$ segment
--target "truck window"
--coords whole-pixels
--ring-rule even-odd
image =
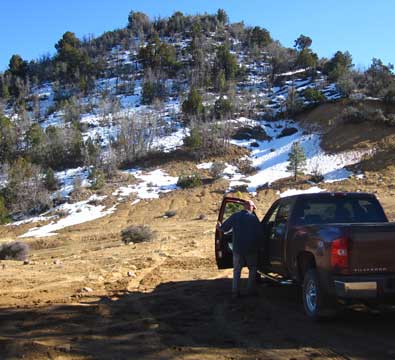
[[[278,210],[276,218],[276,224],[287,224],[289,217],[291,206],[291,202],[288,202],[288,201],[281,204]]]
[[[281,237],[285,234],[289,217],[291,211],[291,207],[292,203],[293,202],[285,200],[281,202],[280,203],[280,204],[274,212],[269,220],[269,224],[274,215],[275,217],[274,222],[272,227],[271,230],[271,237],[275,236],[277,237]]]
[[[274,224],[275,220],[276,219],[279,208],[278,204],[277,206],[274,210],[270,216],[268,220],[268,223]]]
[[[223,217],[223,221],[224,221],[228,218],[234,213],[238,212],[244,209],[244,208],[243,204],[235,202],[227,202],[225,206],[224,216]]]
[[[297,224],[306,225],[328,223],[356,223],[379,222],[387,222],[384,212],[376,199],[370,198],[361,199],[348,197],[342,197],[336,198],[330,197],[332,198],[310,199],[305,199],[298,203],[298,209],[295,217],[295,221]]]

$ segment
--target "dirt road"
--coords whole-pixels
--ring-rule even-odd
[[[31,242],[36,246],[29,264],[1,261],[0,266],[0,359],[112,359],[285,359],[395,359],[395,312],[371,313],[365,309],[344,311],[336,321],[317,324],[306,319],[303,313],[298,288],[291,286],[277,286],[267,283],[259,286],[259,297],[245,297],[236,302],[230,300],[231,272],[216,270],[213,253],[213,229],[217,207],[222,195],[214,192],[202,193],[197,190],[188,194],[170,194],[162,199],[132,208],[125,204],[112,216],[65,231],[56,238]],[[127,224],[146,222],[156,230],[158,234],[155,241],[127,246],[120,242],[119,231]],[[163,218],[163,212],[175,205],[179,210],[174,218]],[[272,201],[269,193],[260,203],[262,210]],[[205,212],[207,219],[197,220],[197,214]]]

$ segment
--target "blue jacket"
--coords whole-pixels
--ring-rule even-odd
[[[221,231],[227,232],[233,229],[233,251],[241,255],[245,255],[258,252],[259,244],[262,239],[262,226],[257,217],[254,213],[251,213],[246,210],[243,210],[238,212],[231,215],[221,226]]]

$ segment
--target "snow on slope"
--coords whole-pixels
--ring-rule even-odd
[[[45,237],[57,235],[55,231],[71,226],[94,220],[109,215],[115,211],[117,204],[108,209],[103,205],[99,205],[96,203],[104,200],[107,196],[99,196],[93,195],[88,200],[82,201],[72,204],[66,203],[59,206],[51,212],[65,212],[67,215],[59,220],[53,220],[48,224],[41,227],[35,227],[30,229],[19,237],[23,238],[28,237]],[[172,177],[159,169],[147,173],[137,169],[132,169],[124,172],[131,174],[139,180],[137,184],[121,187],[112,194],[118,197],[118,202],[132,194],[136,197],[132,204],[134,205],[142,199],[152,199],[159,198],[160,193],[166,193],[177,189],[178,177]],[[10,224],[10,225],[15,226],[31,222],[52,220],[55,216],[44,215],[32,218]],[[64,176],[65,182],[78,172],[78,168]],[[66,185],[67,191],[70,189]]]
[[[124,172],[130,174],[139,180],[137,184],[129,185],[125,187],[121,187],[113,193],[114,196],[118,196],[119,200],[132,194],[136,195],[136,200],[145,199],[152,199],[159,198],[159,194],[169,192],[177,189],[177,185],[178,177],[174,177],[170,176],[164,172],[160,169],[159,169],[146,173],[139,169],[132,169]]]
[[[105,205],[96,205],[90,204],[91,201],[102,201],[105,197],[99,197],[94,195],[87,200],[71,204],[66,203],[58,207],[58,210],[67,212],[67,216],[57,221],[52,221],[48,224],[41,227],[35,227],[30,229],[24,234],[20,236],[20,238],[33,237],[47,237],[56,235],[56,231],[70,226],[79,224],[97,219],[105,216],[115,211],[115,206],[105,210]]]
[[[344,167],[350,165],[357,163],[366,154],[371,152],[371,150],[349,151],[336,154],[326,154],[320,147],[320,134],[305,134],[301,128],[293,120],[283,120],[272,122],[261,122],[242,118],[241,121],[246,124],[261,126],[272,139],[268,141],[260,141],[255,139],[241,140],[232,140],[232,144],[248,148],[252,153],[246,157],[252,161],[252,165],[258,169],[256,174],[249,176],[245,176],[240,174],[237,169],[228,167],[225,172],[226,176],[231,179],[230,188],[242,185],[247,185],[249,192],[255,193],[260,186],[268,184],[280,179],[291,176],[291,173],[287,169],[289,153],[293,144],[298,141],[303,148],[307,158],[306,173],[318,173],[324,176],[324,181],[329,182],[344,180],[353,174]],[[284,128],[293,128],[298,131],[289,136],[280,136]],[[210,163],[199,164],[197,168],[203,168],[207,169],[211,167]],[[253,142],[255,146],[250,146]]]
[[[138,61],[136,52],[124,51],[116,47],[107,58],[108,69],[127,65],[131,75],[126,79],[112,77],[97,79],[92,94],[79,100],[83,112],[79,121],[86,126],[82,136],[85,141],[89,138],[98,140],[104,150],[112,140],[118,136],[120,129],[120,119],[138,114],[153,115],[158,123],[158,130],[153,142],[153,149],[169,152],[181,146],[185,137],[190,131],[179,122],[181,111],[181,101],[188,89],[187,85],[172,79],[165,80],[165,85],[169,96],[159,108],[142,104],[142,68]],[[269,141],[256,141],[259,147],[250,147],[252,140],[232,142],[237,145],[249,148],[252,152],[249,157],[258,169],[258,174],[251,176],[244,176],[236,166],[228,164],[224,172],[224,178],[230,180],[230,187],[247,183],[249,191],[254,192],[262,185],[290,175],[286,169],[288,153],[293,142],[299,140],[307,153],[308,161],[308,171],[317,170],[323,173],[326,181],[332,181],[347,177],[350,173],[345,170],[344,166],[358,161],[363,154],[359,153],[348,153],[333,155],[324,154],[319,145],[320,140],[319,135],[306,135],[291,121],[259,122],[243,118],[237,121],[247,124],[260,124],[273,139]],[[266,61],[253,61],[246,53],[236,52],[239,62],[248,69],[247,80],[237,84],[237,96],[257,105],[265,104],[265,110],[267,114],[275,115],[283,110],[288,96],[289,89],[294,88],[300,96],[307,87],[322,89],[328,98],[334,99],[340,96],[334,84],[327,85],[324,76],[319,73],[313,80],[303,68],[278,75],[285,78],[280,86],[270,87],[268,79],[271,75],[271,65]],[[137,184],[122,187],[112,194],[120,200],[134,194],[135,200],[158,198],[159,194],[175,190],[178,178],[169,176],[160,169],[148,172],[142,170],[135,169],[128,171],[139,180]],[[52,112],[55,107],[55,86],[48,83],[33,89],[33,93],[39,98],[41,120],[40,125],[44,128],[51,126],[65,127],[70,125],[64,122],[64,112],[60,110]],[[73,189],[76,178],[80,178],[83,186],[89,186],[87,168],[78,168],[55,173],[61,184],[58,194],[66,199]],[[101,208],[94,208],[79,203],[79,211],[87,214],[86,219],[101,215],[107,211]],[[59,210],[67,210],[69,215],[60,221],[51,223],[52,229],[74,223],[73,217],[76,212],[71,208]],[[288,126],[296,127],[298,132],[290,136],[277,138],[283,128]],[[173,44],[178,48],[186,47],[190,40],[184,40]],[[180,87],[182,92],[177,93],[172,89]],[[121,88],[128,89],[119,94]],[[245,90],[250,90],[247,95]]]
[[[58,191],[52,195],[56,197],[58,193],[64,198],[68,197],[74,189],[76,181],[80,181],[82,187],[90,187],[90,181],[88,180],[89,170],[83,167],[77,167],[79,168],[69,169],[62,171],[56,172],[55,175],[58,180],[60,187]]]

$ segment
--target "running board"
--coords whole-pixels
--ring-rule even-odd
[[[279,274],[270,272],[271,273],[264,273],[259,271],[260,274],[264,277],[270,279],[270,280],[283,285],[292,285],[296,283],[291,279],[288,279],[283,276]]]

